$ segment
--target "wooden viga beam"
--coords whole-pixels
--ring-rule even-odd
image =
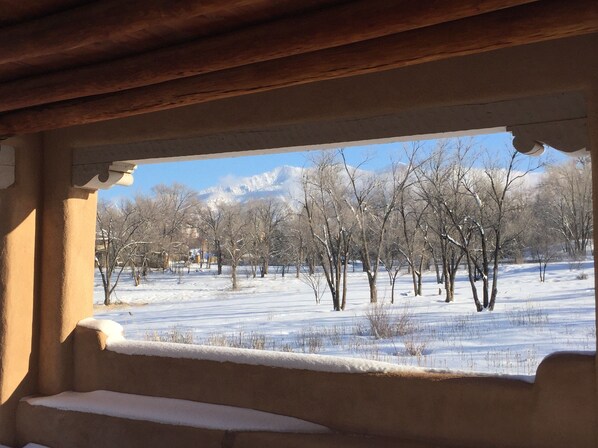
[[[65,71],[38,76],[12,82],[0,84],[0,112],[19,109],[49,103],[125,90],[270,60],[345,45],[485,13],[526,3],[531,0],[445,0],[440,2],[433,0],[361,0],[294,17],[220,36],[202,39],[197,41],[136,56]]]
[[[157,25],[172,25],[196,16],[213,14],[231,8],[242,6],[249,0],[204,0],[200,1],[178,0],[107,0],[88,4],[45,17],[0,29],[0,64],[15,62],[26,62],[37,57],[57,54],[112,39],[116,39],[141,30],[150,30]]]
[[[547,0],[536,3],[353,44],[182,79],[116,93],[68,101],[0,114],[0,136],[9,136],[54,129],[135,115],[308,83],[381,71],[525,44],[598,32],[598,3],[593,0]]]

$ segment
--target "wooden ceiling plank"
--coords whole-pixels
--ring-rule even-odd
[[[548,0],[515,8],[354,44],[194,77],[182,79],[112,94],[21,110],[0,115],[0,135],[6,136],[42,131],[118,118],[302,84],[393,69],[411,65],[548,40],[598,32],[598,4],[593,0]]]
[[[133,0],[129,1],[115,0],[106,0],[85,5],[35,20],[0,29],[0,41],[2,45],[0,52],[0,64],[12,62],[25,62],[34,58],[63,52],[111,39],[115,39],[137,31],[160,25],[177,23],[199,15],[209,15],[232,8],[242,7],[253,2],[250,0]]]
[[[0,26],[6,26],[11,24],[15,24],[19,22],[30,20],[49,15],[57,12],[75,7],[83,3],[87,3],[91,0],[29,0],[25,1],[21,0],[0,0]]]
[[[527,3],[533,0],[428,0],[416,2],[412,0],[361,0],[313,13],[291,18],[217,37],[204,39],[194,42],[137,56],[56,73],[0,84],[0,112],[71,99],[120,91],[270,60],[358,42],[459,19]]]

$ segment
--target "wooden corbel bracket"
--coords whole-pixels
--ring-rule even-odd
[[[73,165],[72,182],[74,187],[91,190],[106,189],[110,188],[115,185],[120,185],[127,186],[133,184],[133,178],[132,174],[137,165],[124,162],[102,162],[100,163],[90,163],[77,165]]]
[[[513,145],[517,151],[527,155],[537,156],[543,153],[545,144],[556,149],[572,155],[577,155],[586,152],[588,147],[587,128],[587,120],[584,118],[575,119],[511,126],[507,126],[507,131],[511,132],[513,136]]]

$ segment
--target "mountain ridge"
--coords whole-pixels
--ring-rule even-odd
[[[273,197],[288,202],[293,201],[297,196],[301,189],[301,179],[303,168],[289,165],[283,165],[266,172],[250,176],[242,177],[227,176],[222,179],[218,185],[202,190],[198,193],[199,199],[209,204],[223,203],[246,202],[256,199],[268,198]]]

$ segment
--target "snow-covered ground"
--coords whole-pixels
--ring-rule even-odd
[[[432,273],[425,274],[424,297],[413,297],[410,276],[405,274],[397,280],[395,304],[389,306],[390,294],[386,273],[381,271],[378,283],[380,301],[386,303],[378,314],[384,314],[393,324],[391,337],[375,338],[367,316],[372,315],[365,273],[350,272],[347,308],[344,312],[333,312],[329,293],[325,293],[320,304],[316,304],[311,289],[292,273],[283,277],[274,269],[266,279],[252,278],[241,273],[240,291],[232,291],[228,275],[216,276],[214,270],[192,268],[189,274],[176,275],[171,273],[153,272],[141,286],[135,287],[130,276],[124,274],[113,299],[124,303],[108,308],[96,305],[96,318],[113,320],[123,325],[127,339],[182,341],[203,344],[355,357],[422,367],[523,375],[533,375],[540,361],[548,354],[557,351],[595,351],[596,337],[593,262],[587,261],[576,267],[564,262],[549,265],[546,283],[539,283],[536,264],[506,265],[501,268],[498,300],[494,311],[476,313],[464,271],[457,281],[455,303],[446,304]],[[101,280],[96,272],[95,285],[95,301],[98,305],[103,299]]]

